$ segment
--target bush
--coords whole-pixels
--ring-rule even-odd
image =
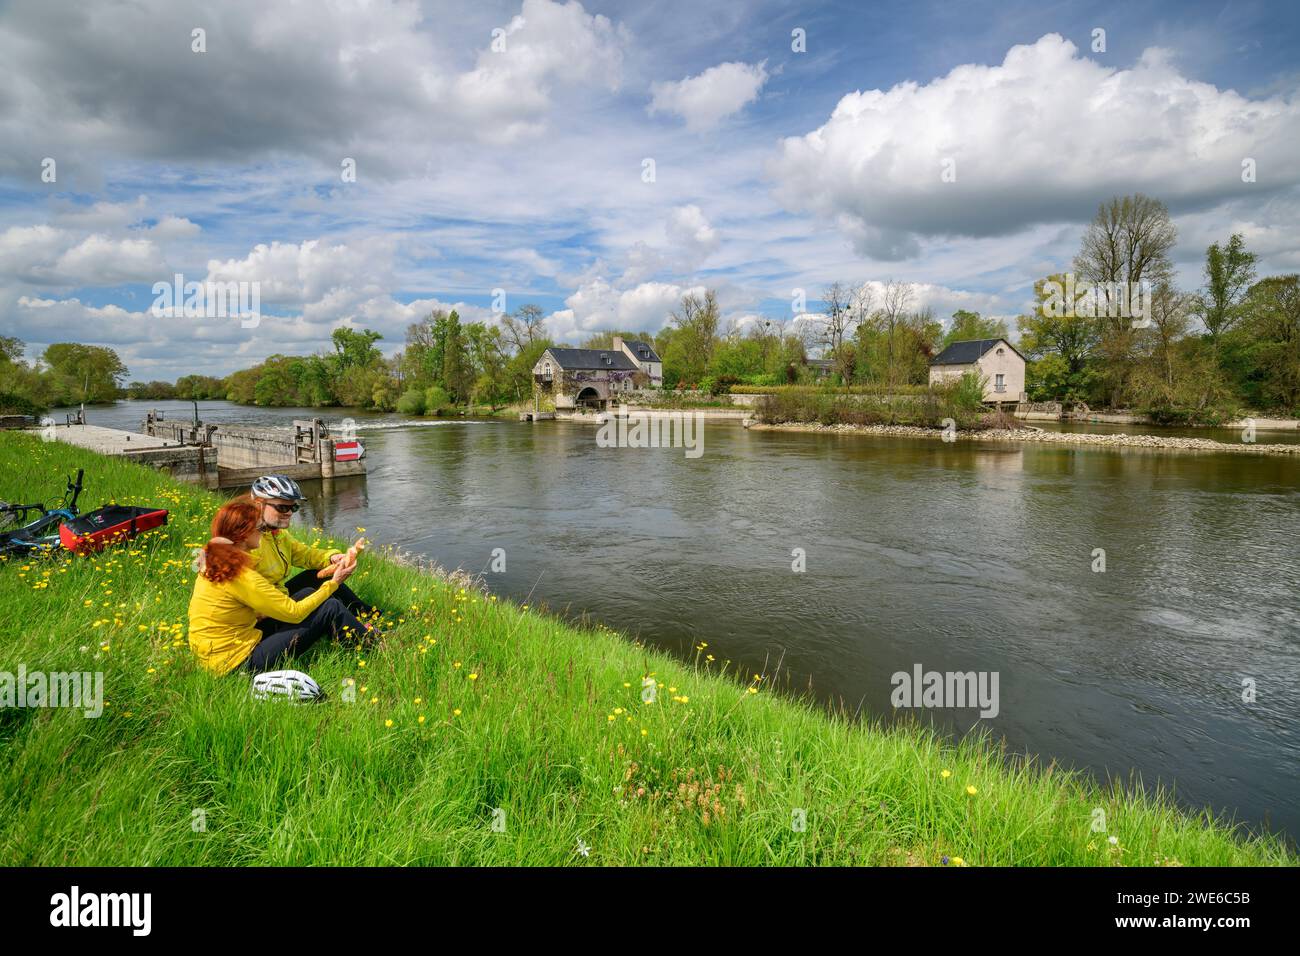
[[[967,370],[952,387],[948,397],[956,407],[969,411],[982,410],[985,381],[983,377],[977,373]]]
[[[37,404],[30,400],[14,393],[0,392],[0,415],[20,415],[37,416],[44,412],[46,408]]]
[[[431,386],[424,391],[424,415],[440,415],[445,411],[451,409],[453,404],[447,392],[441,386]]]
[[[418,389],[411,389],[401,395],[397,403],[397,412],[406,415],[423,415],[425,408],[425,397],[424,392]]]

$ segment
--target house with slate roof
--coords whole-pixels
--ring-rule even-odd
[[[959,378],[967,371],[975,371],[985,379],[983,400],[987,403],[1016,403],[1026,401],[1025,388],[1025,375],[1026,361],[1023,355],[1004,338],[957,341],[949,345],[930,361],[929,380],[931,386]]]
[[[554,347],[546,349],[533,368],[535,386],[546,399],[553,400],[556,410],[572,410],[577,408],[604,409],[618,402],[620,394],[648,386],[650,382],[648,373],[623,350],[580,349]]]
[[[650,387],[662,387],[663,377],[662,361],[649,343],[632,340],[625,340],[615,335],[612,339],[613,349],[623,351],[648,377]]]

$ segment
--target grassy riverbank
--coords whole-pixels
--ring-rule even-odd
[[[770,682],[712,660],[705,635],[694,662],[681,662],[602,629],[581,629],[370,553],[351,584],[396,613],[386,646],[363,653],[331,645],[304,665],[331,695],[323,705],[299,706],[249,701],[246,679],[214,679],[196,667],[184,640],[193,546],[203,541],[219,498],[135,465],[20,434],[0,432],[0,498],[26,500],[58,490],[65,472],[86,467],[85,508],[107,501],[165,504],[172,512],[169,526],[97,558],[8,561],[0,569],[0,670],[103,670],[106,706],[98,720],[67,709],[0,709],[0,864],[818,864],[1017,865],[1295,864],[1275,839],[1246,839],[1221,825],[1176,812],[1163,799],[1102,791],[1082,778],[1005,763],[989,745],[947,745],[923,730],[864,726],[769,690]],[[655,704],[640,700],[645,676],[660,682]],[[1107,833],[1091,832],[1095,808],[1104,809]],[[806,812],[806,831],[791,827],[797,810]],[[491,828],[496,808],[504,812],[502,833]]]

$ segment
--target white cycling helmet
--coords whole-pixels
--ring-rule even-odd
[[[306,498],[296,481],[284,475],[273,474],[260,477],[255,480],[251,487],[251,492],[255,497],[266,499],[301,500]]]
[[[252,681],[251,696],[256,700],[283,699],[299,701],[318,701],[323,699],[323,692],[313,679],[306,673],[294,670],[267,671],[255,676]]]

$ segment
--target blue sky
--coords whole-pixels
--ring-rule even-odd
[[[80,6],[18,1],[0,8],[0,52],[9,76],[0,94],[0,330],[29,342],[28,358],[54,340],[114,346],[137,380],[227,372],[272,354],[316,351],[338,324],[379,329],[392,352],[408,324],[435,308],[457,307],[466,318],[494,321],[494,290],[504,290],[505,308],[541,304],[554,338],[574,342],[605,328],[660,329],[685,290],[717,288],[727,321],[742,327],[758,315],[789,322],[799,289],[813,310],[826,283],[913,282],[913,302],[946,317],[958,307],[1011,318],[1024,310],[1035,278],[1068,268],[1086,220],[1112,194],[1144,191],[1167,202],[1180,232],[1175,258],[1183,288],[1196,288],[1205,245],[1240,230],[1268,273],[1300,271],[1296,227],[1300,181],[1300,15],[1287,3],[943,4],[591,3],[393,3],[305,5],[237,0],[214,7],[157,0]],[[258,282],[264,316],[254,329],[235,319],[154,315],[152,285],[180,273],[187,279]],[[355,160],[356,182],[342,180],[344,160]],[[45,160],[54,159],[55,181],[42,181]],[[1256,167],[1254,182],[1241,181],[1245,159]],[[805,33],[805,51],[791,49],[795,29]]]

